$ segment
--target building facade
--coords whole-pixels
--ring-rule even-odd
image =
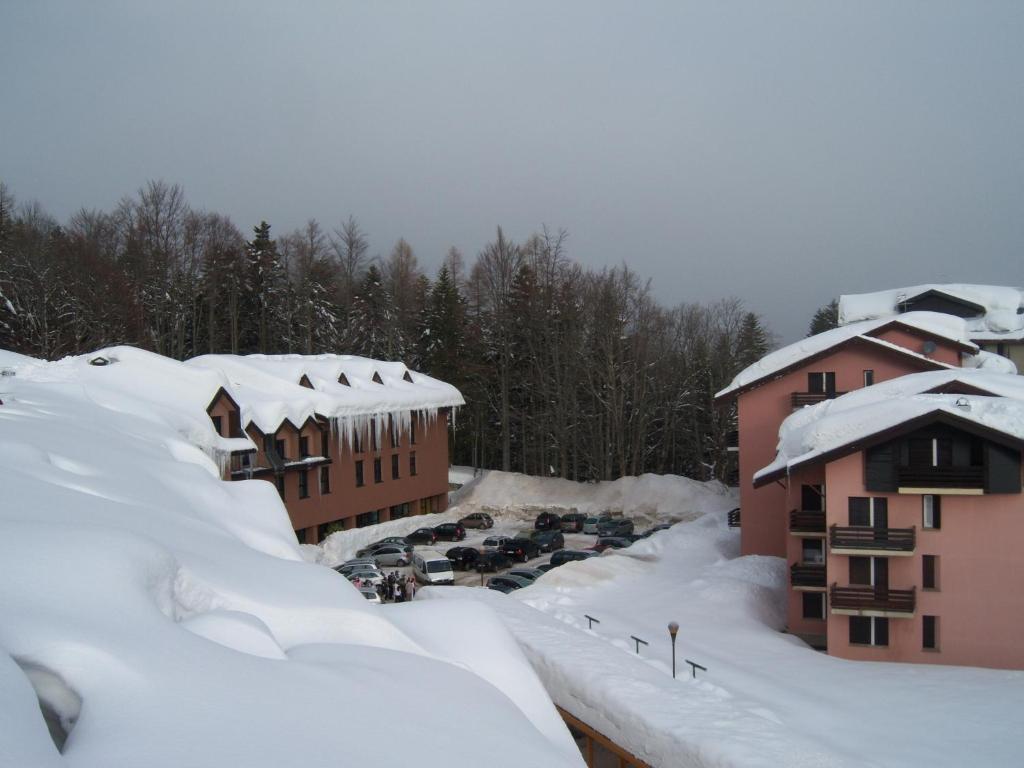
[[[354,528],[409,516],[444,511],[448,504],[448,447],[451,410],[461,403],[461,395],[448,385],[402,368],[388,377],[376,368],[399,365],[338,356],[309,357],[308,372],[299,356],[243,358],[207,355],[196,364],[219,369],[237,384],[232,391],[219,390],[207,409],[216,430],[222,437],[248,437],[254,448],[234,452],[224,470],[226,480],[261,479],[273,483],[286,507],[300,543],[317,543],[333,531]]]

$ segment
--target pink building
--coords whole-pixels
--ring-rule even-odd
[[[966,357],[978,352],[977,347],[965,340],[962,319],[928,312],[913,312],[890,318],[850,324],[798,342],[771,353],[736,376],[730,386],[716,395],[716,402],[723,406],[734,403],[737,409],[742,553],[786,557],[790,545],[787,515],[796,501],[782,484],[771,483],[755,487],[752,475],[775,459],[778,430],[785,419],[797,409],[837,397],[847,392],[916,372],[958,368]],[[802,500],[805,508],[814,508],[811,498]]]
[[[751,479],[755,489],[778,487],[788,510],[786,554],[790,567],[789,631],[827,647],[829,654],[849,659],[1024,668],[1024,575],[1019,568],[1019,543],[1024,540],[1021,453],[1024,443],[1024,383],[1017,376],[970,371],[948,371],[911,375],[853,393],[792,415],[782,426],[777,456]]]

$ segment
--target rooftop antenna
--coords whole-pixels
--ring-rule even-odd
[[[923,343],[922,350],[924,355],[929,356],[935,353],[937,346],[935,342],[931,340],[928,340]]]

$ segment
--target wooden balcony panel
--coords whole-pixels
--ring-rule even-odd
[[[898,487],[903,488],[945,488],[984,489],[984,468],[980,466],[958,467],[900,467],[897,471]]]
[[[876,528],[852,526],[844,527],[833,525],[829,528],[829,547],[834,554],[853,554],[858,555],[876,553],[883,555],[911,555],[916,549],[916,528]]]
[[[824,510],[791,510],[790,515],[789,529],[792,534],[809,534],[824,535],[826,531],[825,514]]]
[[[884,587],[864,585],[839,586],[833,582],[829,590],[830,607],[833,614],[893,617],[908,617],[914,615],[916,604],[916,588],[906,589],[895,589]]]
[[[837,398],[847,392],[827,392],[821,393],[799,392],[793,392],[791,395],[791,405],[794,409],[819,403],[825,400]]]
[[[727,517],[729,527],[733,528],[737,528],[741,527],[741,519],[740,508],[738,507],[729,511]]]
[[[827,584],[826,579],[826,568],[825,564],[801,563],[792,563],[791,568],[791,585],[794,589],[808,591],[825,590]]]

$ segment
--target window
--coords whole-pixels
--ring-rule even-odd
[[[321,495],[325,495],[330,493],[330,480],[329,467],[325,466],[319,467],[319,482]]]
[[[802,595],[803,609],[802,616],[806,619],[824,620],[826,618],[825,609],[825,593],[804,592]]]
[[[304,470],[299,473],[299,498],[304,499],[309,497],[308,480],[308,470]]]
[[[870,585],[873,583],[872,562],[872,557],[856,556],[851,556],[849,559],[849,580],[851,585]]]
[[[808,538],[802,539],[802,562],[806,564],[821,564],[825,562],[824,539]]]
[[[285,500],[285,479],[283,475],[277,475],[275,478],[275,482],[279,495],[282,500]]]
[[[415,445],[417,441],[417,437],[416,430],[418,418],[415,414],[412,414],[410,422],[410,443]]]
[[[874,385],[874,371],[870,369],[863,371],[863,386],[867,387]]]
[[[848,503],[849,526],[855,526],[881,528],[888,528],[887,513],[887,499],[883,497],[850,497]]]
[[[304,458],[310,456],[309,449],[309,438],[306,436],[300,436],[299,442],[299,446],[300,456]]]
[[[222,416],[213,416],[211,417],[213,424],[215,430],[218,435],[222,435]]]
[[[392,479],[399,479],[399,458],[398,454],[391,455],[391,465]]]
[[[358,428],[354,428],[352,435],[352,443],[353,453],[358,454],[363,453],[361,432]]]
[[[922,588],[928,590],[938,590],[938,556],[932,555],[922,555]]]
[[[275,441],[275,448],[277,452],[279,457],[284,461],[286,454],[285,449],[286,443],[284,439],[280,439]]]
[[[416,452],[410,452],[409,458],[410,472],[410,476],[417,476],[417,467]]]
[[[400,437],[399,426],[396,419],[392,418],[389,424],[389,438],[391,446],[395,448],[398,448],[400,444]]]
[[[355,462],[355,473],[356,487],[362,487],[364,484],[364,477],[363,466],[364,462],[360,460]]]
[[[820,511],[824,510],[824,486],[820,485],[805,485],[801,485],[801,509],[805,511]]]
[[[329,432],[323,431],[321,434],[321,455],[326,458],[329,458],[330,454],[330,447]]]
[[[923,528],[936,530],[941,528],[941,516],[940,512],[941,504],[941,496],[927,495],[922,495],[922,511],[923,515],[922,524]]]
[[[836,391],[835,384],[835,372],[808,372],[808,393],[819,394],[834,395]]]
[[[376,457],[378,458],[374,458],[374,483],[382,483],[382,466],[381,457]]]
[[[390,507],[390,518],[393,520],[404,518],[409,515],[409,502]]]
[[[300,529],[295,531],[296,537],[298,543],[303,544],[307,543],[306,540],[306,529]]]
[[[358,515],[356,516],[356,527],[363,527],[377,524],[379,520],[379,514],[377,510]]]
[[[849,641],[851,645],[888,646],[888,618],[852,616],[849,620]]]
[[[375,418],[370,420],[370,443],[372,451],[378,451],[377,422]]]
[[[929,615],[922,615],[922,648],[925,650],[938,650],[938,617]]]

